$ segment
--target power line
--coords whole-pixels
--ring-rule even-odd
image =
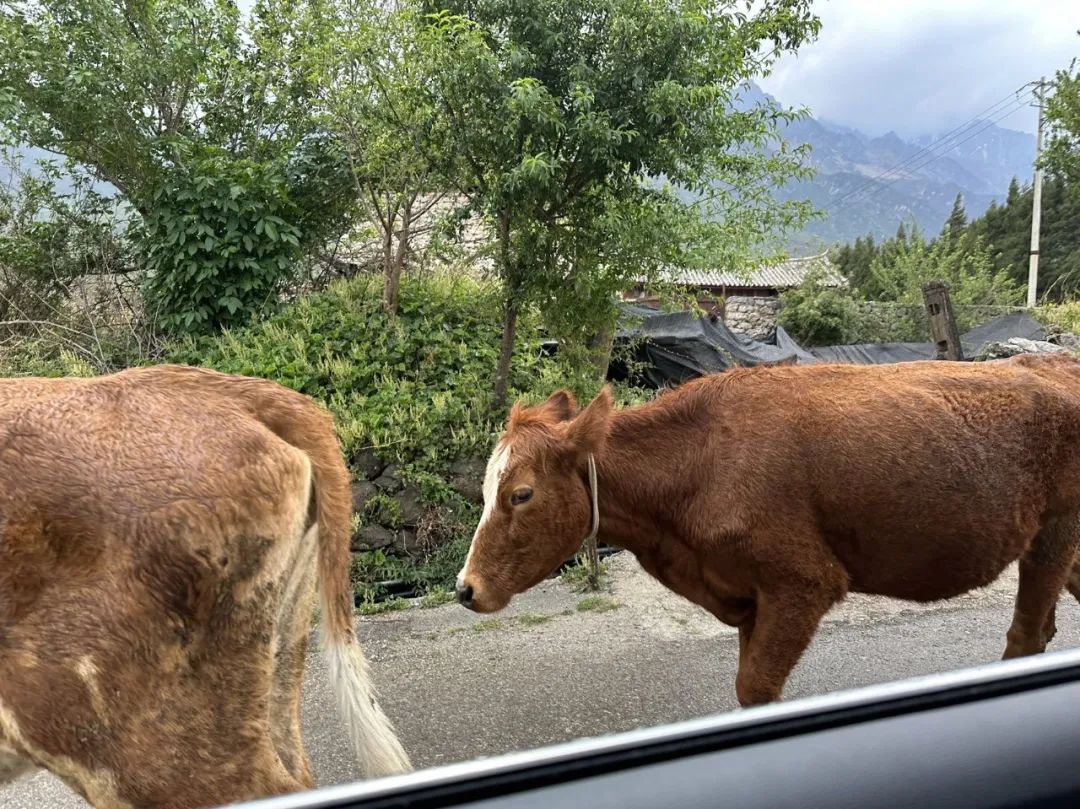
[[[867,189],[881,184],[882,181],[910,166],[914,162],[943,148],[949,150],[970,139],[970,137],[957,141],[956,139],[972,126],[986,121],[987,116],[993,116],[1000,112],[1003,104],[1011,107],[1004,116],[997,118],[994,122],[999,121],[1017,111],[1023,104],[1015,106],[1018,102],[1026,103],[1025,97],[1017,95],[1033,84],[1029,81],[1003,98],[943,135],[937,140],[889,168],[879,176],[870,179],[831,203],[828,209],[835,209]],[[943,152],[931,158],[930,162],[945,154]],[[983,132],[988,127],[984,127],[977,132]]]
[[[876,178],[851,192],[844,195],[827,209],[831,215],[839,214],[863,202],[882,192],[903,178],[901,174],[883,183],[880,178]],[[949,150],[956,148],[981,134],[1015,113],[1027,105],[1027,100],[1022,101],[991,120],[983,123],[981,127],[971,132],[967,136],[948,145]],[[915,165],[910,165],[910,158],[907,162],[911,171],[916,171],[945,156],[949,153],[945,151],[937,154],[930,153],[923,155],[926,159]],[[872,193],[857,199],[851,199],[867,189],[872,189]],[[840,204],[848,199],[852,200],[846,204]]]
[[[1003,104],[1014,105],[1018,100],[1018,93],[1030,85],[1029,83],[1022,86],[1015,91],[948,132],[930,145],[922,148],[914,154],[886,170],[883,174],[871,179],[834,202],[834,206],[843,203],[848,197],[856,195],[867,188],[876,185],[883,179],[901,170],[925,155],[929,154],[942,147],[951,148],[956,145],[953,141],[971,125],[984,122],[987,116],[997,114]]]

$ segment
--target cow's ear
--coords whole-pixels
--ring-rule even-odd
[[[572,394],[564,389],[553,392],[543,403],[533,406],[523,406],[520,402],[515,402],[511,409],[507,424],[508,431],[531,424],[545,423],[550,424],[562,424],[571,420],[577,412],[578,405]]]
[[[559,423],[568,421],[574,417],[578,410],[578,405],[572,393],[566,390],[557,390],[538,408],[539,412],[549,419]]]
[[[605,385],[599,394],[575,417],[565,426],[565,436],[567,447],[576,460],[580,461],[590,454],[599,453],[607,439],[614,406],[613,397],[609,386]]]

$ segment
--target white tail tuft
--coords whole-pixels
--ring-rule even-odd
[[[359,644],[354,640],[329,639],[324,645],[328,671],[342,717],[359,763],[365,777],[377,777],[410,772],[413,766],[398,739],[391,723],[378,705],[372,688],[367,661]]]

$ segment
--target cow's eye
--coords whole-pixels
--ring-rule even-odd
[[[533,490],[529,487],[519,487],[513,491],[511,498],[511,503],[515,506],[523,504],[529,501],[533,495]]]

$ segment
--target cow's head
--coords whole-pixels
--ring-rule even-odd
[[[461,604],[481,613],[501,610],[513,597],[540,582],[577,551],[591,526],[591,503],[587,472],[589,457],[598,453],[606,440],[613,404],[610,392],[607,388],[579,413],[570,393],[558,391],[542,404],[528,409],[515,403],[505,431],[489,461],[483,486],[484,509],[465,563],[456,583]]]

